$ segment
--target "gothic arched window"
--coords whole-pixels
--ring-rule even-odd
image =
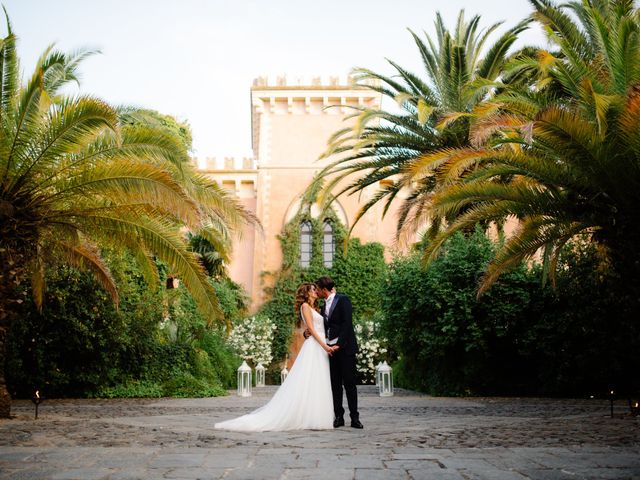
[[[323,226],[323,241],[322,245],[323,257],[323,263],[325,267],[330,268],[333,266],[334,255],[335,251],[335,243],[334,239],[333,228],[331,224],[328,220],[325,220]]]
[[[307,221],[302,221],[300,229],[300,265],[303,267],[307,267],[310,265],[312,250],[312,227],[311,222]]]

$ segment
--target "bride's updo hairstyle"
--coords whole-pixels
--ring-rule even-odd
[[[309,299],[309,294],[312,288],[317,287],[312,283],[302,283],[298,288],[296,292],[295,301],[295,305],[294,309],[296,313],[296,328],[300,327],[302,323],[301,311],[301,307],[303,303],[308,303],[313,309],[316,305],[312,305]]]

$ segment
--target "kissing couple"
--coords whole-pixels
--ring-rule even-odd
[[[330,277],[325,276],[318,279],[316,283],[304,283],[298,287],[295,300],[296,326],[305,328],[305,340],[287,377],[267,404],[250,413],[240,417],[215,424],[216,429],[253,432],[312,429],[320,430],[344,427],[343,388],[346,394],[351,421],[351,427],[361,429],[357,404],[356,373],[356,355],[358,348],[352,320],[352,305],[348,296],[336,293],[335,284]],[[325,299],[322,308],[317,307],[318,298]]]

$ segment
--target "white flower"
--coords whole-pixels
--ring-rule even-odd
[[[276,326],[271,320],[265,317],[258,317],[254,316],[246,319],[235,327],[230,336],[228,341],[231,346],[236,349],[241,357],[247,360],[252,359],[268,365],[272,359],[271,344]]]

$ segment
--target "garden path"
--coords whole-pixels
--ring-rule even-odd
[[[14,419],[0,421],[0,479],[297,479],[430,479],[453,480],[488,479],[640,479],[640,418],[629,416],[622,400],[615,404],[614,418],[609,417],[609,403],[605,400],[509,398],[438,398],[398,389],[393,397],[380,398],[372,386],[359,387],[363,430],[341,428],[331,431],[243,433],[215,431],[212,427],[215,422],[245,413],[264,403],[273,394],[275,387],[254,390],[252,398],[234,396],[199,399],[88,400],[52,400],[41,403],[38,420],[33,419],[33,404],[25,401],[13,402]]]

